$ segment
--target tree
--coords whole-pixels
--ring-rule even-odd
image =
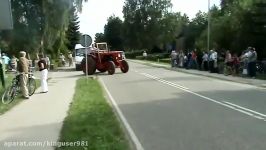
[[[207,14],[200,11],[196,14],[196,15],[189,23],[187,27],[188,28],[186,34],[185,44],[187,49],[193,49],[197,47],[195,44],[196,40],[202,33],[206,28],[208,23],[208,16]]]
[[[168,13],[172,5],[170,0],[126,0],[123,8],[124,20],[124,37],[126,37],[125,43],[126,47],[136,49],[142,49],[146,48],[151,49],[155,46],[157,46],[161,47],[163,43],[161,33],[166,32],[168,31],[161,31],[161,29],[166,29],[164,28],[163,28],[161,23],[164,17],[164,15]]]
[[[21,50],[24,50],[30,53],[35,52],[43,51],[48,52],[55,55],[60,51],[66,48],[66,36],[65,32],[69,23],[69,17],[70,15],[69,10],[74,7],[81,11],[81,5],[84,0],[44,0],[40,1],[34,0],[11,0],[12,10],[13,16],[14,28],[12,31],[2,32],[0,36],[2,37],[0,43],[5,43],[9,53],[16,53]]]
[[[44,15],[41,8],[41,1],[25,0],[18,1],[14,0],[11,1],[12,5],[12,13],[14,25],[14,29],[9,31],[7,31],[2,34],[4,42],[5,40],[8,45],[7,48],[9,52],[7,53],[13,54],[17,53],[20,50],[24,50],[28,52],[33,52],[36,47],[38,47],[42,36],[42,34],[44,27],[43,22],[44,24]]]
[[[68,39],[67,46],[68,50],[72,50],[74,49],[76,44],[79,42],[80,36],[81,36],[79,30],[78,32],[79,28],[79,24],[78,17],[76,13],[74,6],[70,11],[71,15],[69,19],[70,21],[68,26],[68,30],[66,31],[66,35],[67,41]]]
[[[123,24],[122,20],[118,17],[114,16],[112,16],[108,18],[107,23],[104,28],[104,35],[107,42],[111,47],[111,49],[123,49],[123,39],[122,34]]]
[[[105,40],[105,36],[104,33],[96,33],[95,36],[95,41],[93,42],[97,43],[104,42],[107,40]]]

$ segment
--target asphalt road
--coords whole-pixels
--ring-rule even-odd
[[[247,85],[199,76],[172,71],[161,68],[156,68],[131,62],[130,64],[130,71],[126,74],[122,74],[118,68],[115,75],[111,76],[104,74],[98,74],[112,96],[135,135],[137,140],[142,148],[146,150],[266,150],[266,90]]]

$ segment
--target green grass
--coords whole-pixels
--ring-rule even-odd
[[[266,80],[266,74],[257,74],[256,78],[258,79],[265,80]]]
[[[0,89],[0,115],[4,114],[4,113],[12,108],[18,104],[23,100],[19,94],[15,99],[14,99],[12,103],[8,104],[3,104],[1,100],[2,94],[3,94],[5,89],[1,86]],[[7,73],[6,75],[6,79],[5,84],[6,82],[6,87],[10,86],[12,80],[14,76],[14,75]],[[36,86],[37,88],[40,87],[40,80],[36,80]]]
[[[19,103],[19,101],[15,100],[10,104],[3,104],[1,100],[2,94],[3,94],[5,89],[1,86],[3,85],[1,85],[0,90],[0,97],[1,95],[0,100],[0,115],[1,115],[13,107]],[[13,78],[14,77],[10,74],[6,74],[5,83],[6,83],[6,87],[8,87],[10,85]]]
[[[126,139],[119,122],[114,113],[111,106],[108,103],[104,97],[102,89],[97,80],[90,79],[89,78],[87,82],[85,78],[82,78],[77,81],[76,90],[73,101],[71,105],[67,116],[64,121],[63,127],[61,131],[60,142],[65,142],[86,141],[88,145],[86,146],[59,147],[57,147],[57,150],[65,149],[70,150],[77,150],[81,149],[92,150],[125,150],[129,149],[129,145]]]

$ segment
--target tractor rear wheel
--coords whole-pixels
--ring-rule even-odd
[[[109,75],[113,75],[115,72],[115,65],[113,61],[108,61],[107,64],[107,68],[108,66],[107,70]]]
[[[123,60],[122,59],[120,68],[123,73],[127,73],[129,69],[129,65],[128,65],[127,61]]]
[[[87,64],[88,62],[87,71],[88,75],[91,75],[95,73],[96,69],[96,64],[95,60],[91,57],[87,57]],[[85,75],[86,73],[86,58],[83,58],[81,65],[82,65],[82,69]]]

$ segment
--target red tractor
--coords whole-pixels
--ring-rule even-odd
[[[115,73],[115,69],[118,68],[120,68],[123,73],[127,73],[129,69],[129,66],[126,60],[125,61],[125,56],[123,51],[109,51],[107,45],[107,43],[96,43],[96,48],[94,48],[90,49],[87,55],[87,68],[86,66],[86,57],[82,59],[81,66],[83,71],[86,75],[86,72],[90,75],[94,74],[96,71],[96,69],[101,72],[106,72],[106,71],[111,75]]]

